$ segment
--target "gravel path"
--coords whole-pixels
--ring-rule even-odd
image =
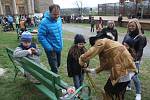
[[[75,24],[63,24],[63,30],[74,33],[75,34],[83,34],[88,42],[88,38],[91,36],[96,35],[96,33],[91,33],[90,30],[90,24],[88,28],[88,26],[86,27],[87,26],[83,26]],[[147,39],[148,41],[147,45],[144,49],[143,56],[145,58],[150,58],[150,39]],[[119,41],[122,42],[122,40],[124,36],[125,35],[119,35]],[[66,36],[63,38],[66,38],[72,40],[73,38],[73,36]]]

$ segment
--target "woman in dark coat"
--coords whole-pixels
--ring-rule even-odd
[[[116,29],[115,30],[115,25],[114,21],[108,21],[107,23],[107,27],[103,28],[101,32],[102,33],[108,36],[113,37],[112,40],[117,41],[118,41],[118,33]]]
[[[146,38],[143,33],[145,33],[141,30],[141,26],[138,20],[134,18],[135,19],[131,19],[128,24],[127,27],[128,28],[127,33],[124,38],[123,43],[124,45],[126,42],[129,47],[129,50],[133,49],[131,50],[135,51],[133,52],[128,51],[132,54],[130,55],[135,55],[133,56],[136,67],[139,73],[140,64],[143,53],[144,47],[146,46],[147,42]],[[136,96],[135,100],[141,100],[141,85],[140,81],[138,77],[138,74],[136,74],[133,78],[133,79],[135,86],[136,92]],[[129,83],[128,88],[130,91],[131,89],[131,87]]]

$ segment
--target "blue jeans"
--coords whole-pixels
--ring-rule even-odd
[[[138,76],[139,74],[140,63],[135,63],[136,67],[138,71],[138,72],[135,76],[134,75],[132,79],[134,83],[136,91],[136,94],[141,94],[141,84]],[[128,87],[131,87],[131,84],[129,83]]]
[[[84,74],[82,73],[78,74],[80,75],[74,75],[73,78],[74,85],[77,90],[83,83],[84,78]]]
[[[51,51],[47,52],[49,51],[45,51],[48,59],[49,64],[51,68],[51,71],[57,74],[58,73],[58,69],[60,65],[61,57],[61,52],[57,53],[59,52]]]

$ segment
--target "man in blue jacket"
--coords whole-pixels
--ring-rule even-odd
[[[48,59],[49,64],[51,68],[51,71],[55,72],[53,73],[58,73],[58,68],[60,65],[61,55],[61,51],[63,46],[62,33],[62,22],[60,16],[60,6],[55,4],[54,4],[49,7],[49,11],[46,11],[44,15],[44,17],[40,23],[39,27],[38,28],[38,39],[45,51]]]

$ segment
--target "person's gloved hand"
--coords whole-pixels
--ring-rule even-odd
[[[129,79],[131,80],[135,74],[134,72],[129,72]]]
[[[135,64],[140,64],[140,61],[135,61]]]
[[[82,66],[86,65],[84,64],[86,63],[82,61],[81,56],[79,59],[79,64]]]
[[[94,76],[96,75],[96,71],[93,67],[93,69],[88,68],[84,68],[85,72],[91,73],[93,77]]]

